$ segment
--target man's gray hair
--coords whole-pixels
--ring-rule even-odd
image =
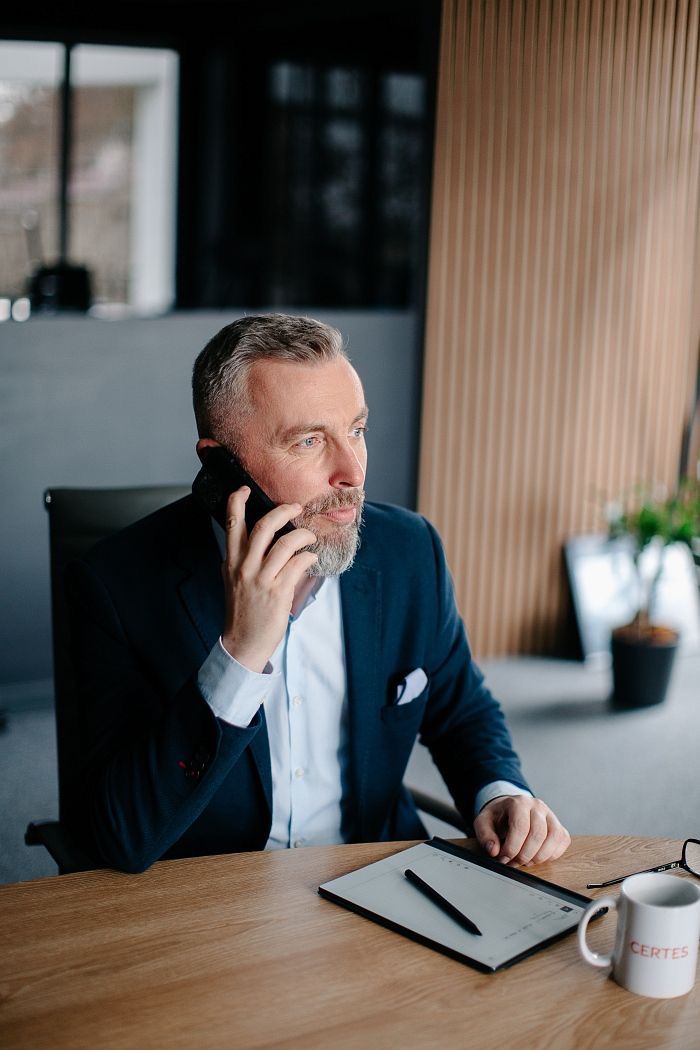
[[[282,314],[244,316],[221,329],[198,355],[194,365],[192,379],[194,409],[199,436],[212,438],[223,444],[235,443],[235,420],[250,411],[248,374],[254,362],[266,359],[312,365],[342,357],[347,358],[340,332],[333,327],[312,318]]]

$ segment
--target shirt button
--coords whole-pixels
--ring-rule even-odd
[[[303,838],[297,838],[293,843],[294,848],[298,848],[303,846],[305,843],[305,839]]]
[[[300,707],[302,703],[302,697],[298,695],[295,695],[292,700],[292,703],[294,707]]]
[[[295,778],[299,779],[303,778],[305,774],[305,770],[301,767],[297,767],[294,772]]]

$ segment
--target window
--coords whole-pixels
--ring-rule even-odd
[[[425,76],[354,67],[325,67],[279,62],[270,67],[269,84],[270,127],[267,195],[272,217],[268,297],[272,302],[399,306],[410,303],[422,231],[426,107]]]
[[[56,44],[12,44],[0,42],[0,230],[4,249],[0,254],[0,296],[14,299],[25,294],[28,279],[32,271],[43,259],[56,257],[58,251],[58,220],[56,175],[58,170],[58,104],[63,49]]]
[[[172,306],[174,291],[177,57],[172,52],[153,49],[79,45],[72,49],[70,70],[72,143],[68,189],[68,261],[85,265],[90,272],[95,312],[111,313],[123,307],[141,313],[160,312]],[[30,273],[39,266],[59,259],[60,86],[65,53],[62,45],[0,42],[0,222],[9,249],[0,261],[0,296],[16,297],[25,291]]]

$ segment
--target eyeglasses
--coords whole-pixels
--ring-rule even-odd
[[[681,859],[663,864],[599,883],[588,883],[586,888],[602,888],[621,882],[631,875],[662,872],[673,869],[682,868],[694,875],[700,876],[700,839],[688,839],[684,842]]]

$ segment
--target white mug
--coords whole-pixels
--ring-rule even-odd
[[[585,961],[596,967],[612,966],[612,975],[616,982],[635,994],[658,998],[670,998],[684,995],[692,989],[695,979],[700,933],[700,890],[697,884],[673,875],[647,873],[630,876],[623,881],[619,898],[605,896],[591,902],[582,915],[578,930],[578,940],[580,951]],[[585,941],[589,920],[604,907],[618,911],[616,937],[613,952],[608,955],[592,952]]]

